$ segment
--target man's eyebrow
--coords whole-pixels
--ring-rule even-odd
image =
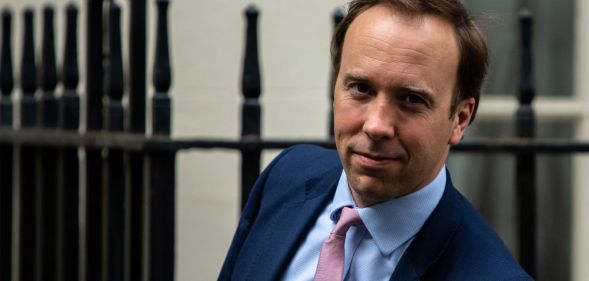
[[[434,96],[435,96],[432,91],[426,88],[420,87],[406,86],[400,87],[400,89],[404,89],[404,90],[413,92],[421,94],[424,98],[427,98],[432,101],[434,100]]]
[[[368,76],[362,74],[357,72],[349,72],[344,74],[343,81],[346,83],[352,81],[369,81]]]

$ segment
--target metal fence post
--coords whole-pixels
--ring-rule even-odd
[[[85,255],[85,274],[86,281],[103,281],[106,266],[104,262],[106,253],[105,236],[105,226],[103,222],[104,198],[102,179],[102,150],[98,148],[85,147],[85,174],[86,202],[85,208],[86,219]],[[102,123],[103,73],[103,0],[87,0],[86,53],[86,132],[99,132],[103,127]]]
[[[535,276],[536,270],[535,262],[536,258],[536,192],[535,188],[536,182],[536,155],[532,152],[521,152],[516,154],[516,199],[518,206],[518,224],[519,246],[519,255],[521,263],[524,268],[530,275]],[[532,34],[532,16],[530,10],[524,9],[520,12],[521,59],[519,99],[519,107],[516,113],[516,136],[527,139],[533,139],[535,136],[535,129],[536,123],[534,111],[532,104],[535,94],[533,75]]]
[[[148,157],[149,168],[149,258],[149,280],[156,281],[174,280],[175,258],[175,197],[176,193],[175,180],[175,151],[160,151],[149,153]],[[152,80],[155,92],[152,98],[152,130],[154,138],[169,138],[171,129],[171,100],[168,92],[172,81],[168,34],[168,19],[167,15],[169,0],[157,0],[157,29],[155,47],[155,55]]]
[[[38,186],[41,199],[41,207],[42,211],[41,220],[41,231],[42,237],[41,241],[42,273],[43,279],[49,281],[57,279],[57,271],[56,271],[58,258],[57,237],[57,201],[58,197],[57,174],[57,148],[48,146],[46,147],[40,147],[40,182]],[[53,7],[48,5],[43,8],[43,38],[42,45],[41,70],[40,75],[42,91],[38,100],[38,110],[37,121],[38,127],[48,130],[55,130],[57,127],[57,100],[55,96],[55,90],[57,83],[56,63],[55,59],[54,30],[53,23],[54,15],[54,11]]]
[[[40,256],[38,255],[40,230],[40,221],[37,214],[40,213],[40,201],[36,191],[37,180],[37,167],[35,162],[36,154],[36,147],[29,145],[23,145],[18,149],[20,186],[20,217],[19,274],[21,280],[31,281],[36,280],[40,277]],[[24,26],[23,47],[20,74],[20,82],[22,91],[20,116],[21,128],[26,129],[34,128],[36,125],[37,110],[34,96],[37,89],[37,73],[35,60],[34,37],[34,12],[32,8],[26,8],[24,12]]]
[[[61,249],[58,272],[58,280],[74,281],[80,279],[80,269],[79,242],[80,238],[79,223],[79,197],[80,193],[78,147],[65,147],[60,149],[59,182],[61,189],[59,209],[60,225],[61,232],[59,245]],[[66,18],[65,37],[61,78],[64,87],[59,106],[59,111],[58,127],[66,132],[77,133],[80,119],[80,100],[77,90],[79,81],[77,25],[78,7],[73,3],[67,5],[65,9]]]
[[[0,280],[11,280],[12,272],[12,252],[13,206],[12,202],[13,198],[13,180],[12,176],[13,170],[13,144],[0,144]],[[11,35],[12,12],[5,8],[2,12],[2,43],[0,58],[0,88],[1,92],[0,101],[0,128],[4,128],[9,129],[13,127],[13,110],[12,93],[14,84],[13,77],[12,55],[11,44],[12,40]]]
[[[146,85],[146,0],[131,0],[129,7],[130,14],[129,21],[129,101],[127,116],[127,131],[132,133],[145,134],[145,113]],[[147,259],[145,247],[147,247],[146,236],[147,230],[144,223],[146,206],[146,188],[144,180],[145,163],[144,158],[145,154],[138,152],[131,152],[127,154],[129,163],[130,175],[130,220],[131,242],[130,249],[130,275],[131,280],[144,280],[144,274],[147,273]]]
[[[107,194],[107,248],[107,266],[108,270],[107,277],[108,281],[123,281],[127,272],[129,262],[126,258],[126,248],[127,234],[125,230],[127,225],[125,203],[128,197],[126,195],[124,154],[121,149],[112,148],[107,150],[106,156],[103,162],[104,184],[103,188]],[[124,112],[122,100],[124,89],[124,83],[121,36],[121,7],[117,4],[111,1],[108,13],[108,36],[104,37],[108,41],[105,45],[106,53],[110,54],[106,69],[105,89],[106,95],[104,110],[104,131],[112,133],[120,133],[124,131]]]
[[[246,42],[242,78],[242,93],[245,99],[242,105],[241,120],[241,139],[246,141],[249,140],[259,140],[261,133],[261,106],[259,100],[261,93],[261,79],[259,63],[257,23],[259,12],[258,7],[251,5],[245,10],[245,15],[247,20],[246,35]],[[241,150],[241,208],[244,207],[252,187],[260,172],[260,161],[261,151],[259,147],[247,147]]]

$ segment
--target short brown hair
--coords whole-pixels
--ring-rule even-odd
[[[455,32],[460,55],[457,73],[457,89],[452,98],[451,115],[455,112],[458,102],[470,97],[475,97],[475,107],[470,123],[474,120],[478,106],[482,85],[485,79],[488,65],[488,51],[485,38],[463,5],[457,0],[354,0],[349,3],[348,13],[338,25],[332,39],[331,52],[334,74],[337,78],[340,66],[343,44],[347,30],[357,16],[368,9],[379,4],[389,5],[411,15],[434,15],[442,17],[451,23]]]

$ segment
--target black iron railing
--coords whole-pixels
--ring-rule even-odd
[[[144,280],[146,272],[151,280],[174,280],[175,150],[150,150],[141,145],[135,148],[125,145],[133,142],[144,143],[150,139],[169,139],[171,110],[168,92],[172,80],[168,46],[167,1],[155,1],[157,10],[156,55],[154,66],[152,109],[151,136],[146,137],[146,42],[145,1],[130,1],[129,100],[129,106],[123,106],[124,82],[121,29],[121,10],[114,1],[87,0],[86,32],[85,106],[81,106],[78,85],[80,78],[78,62],[78,6],[72,3],[65,7],[65,25],[63,59],[59,74],[55,54],[54,6],[48,5],[42,8],[41,19],[43,29],[39,65],[35,56],[35,8],[27,8],[23,12],[22,56],[20,62],[20,100],[13,97],[14,84],[12,57],[12,10],[4,9],[2,13],[2,48],[0,56],[0,88],[2,92],[0,112],[0,250],[0,280],[50,280]],[[85,124],[80,124],[81,117],[85,117]]]

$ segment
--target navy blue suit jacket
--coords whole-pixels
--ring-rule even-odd
[[[300,145],[285,150],[269,165],[256,182],[242,215],[218,280],[279,280],[305,237],[321,212],[332,199],[342,170],[341,163],[335,151],[308,145]],[[445,191],[440,202],[404,254],[391,277],[391,281],[422,280],[533,280],[521,268],[497,236],[474,209],[454,188],[448,175]]]

